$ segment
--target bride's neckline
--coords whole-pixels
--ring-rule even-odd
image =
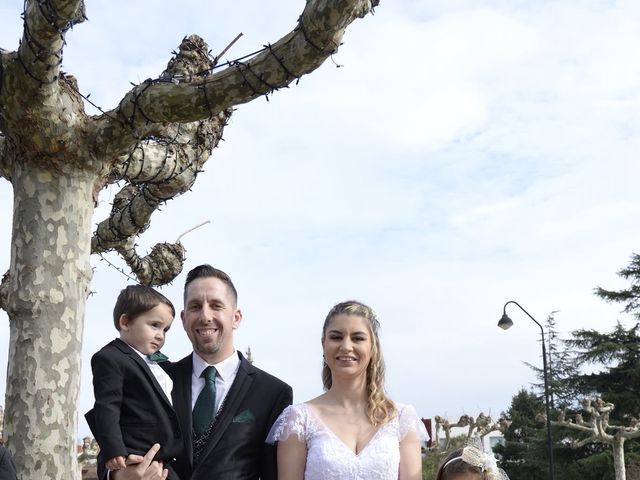
[[[318,425],[328,432],[335,439],[348,451],[355,456],[359,457],[375,439],[380,431],[386,424],[379,425],[371,434],[364,445],[359,451],[355,451],[348,446],[345,441],[340,438],[322,419],[313,406],[308,403],[303,403],[304,407],[311,415]]]

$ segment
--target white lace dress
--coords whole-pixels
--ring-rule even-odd
[[[409,432],[415,432],[421,441],[427,441],[426,429],[412,406],[397,404],[398,414],[394,419],[380,427],[362,450],[357,455],[339,439],[319,418],[308,404],[303,403],[287,407],[274,424],[267,438],[267,444],[285,440],[293,433],[308,446],[304,480],[397,480],[398,476],[400,457],[399,444]]]

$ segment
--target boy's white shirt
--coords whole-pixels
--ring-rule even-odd
[[[132,345],[127,344],[146,362],[150,369],[152,373],[158,382],[162,389],[168,401],[172,406],[172,398],[171,394],[173,387],[173,382],[167,373],[160,366],[157,362],[149,360],[147,356],[136,349]]]

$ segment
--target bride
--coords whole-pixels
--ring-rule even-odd
[[[267,443],[277,443],[278,480],[418,480],[422,479],[421,458],[421,442],[426,440],[426,431],[412,406],[392,402],[384,392],[384,363],[378,334],[379,324],[373,309],[357,301],[347,301],[334,306],[326,317],[322,333],[324,360],[322,375],[325,393],[307,402],[291,406],[285,409],[272,428],[267,439]]]

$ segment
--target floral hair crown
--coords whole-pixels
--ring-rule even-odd
[[[443,466],[443,470],[452,462],[460,460],[472,466],[479,468],[486,476],[487,480],[509,480],[508,474],[497,466],[497,460],[493,453],[486,452],[478,446],[474,445],[468,445],[462,449],[462,455],[449,459]]]

